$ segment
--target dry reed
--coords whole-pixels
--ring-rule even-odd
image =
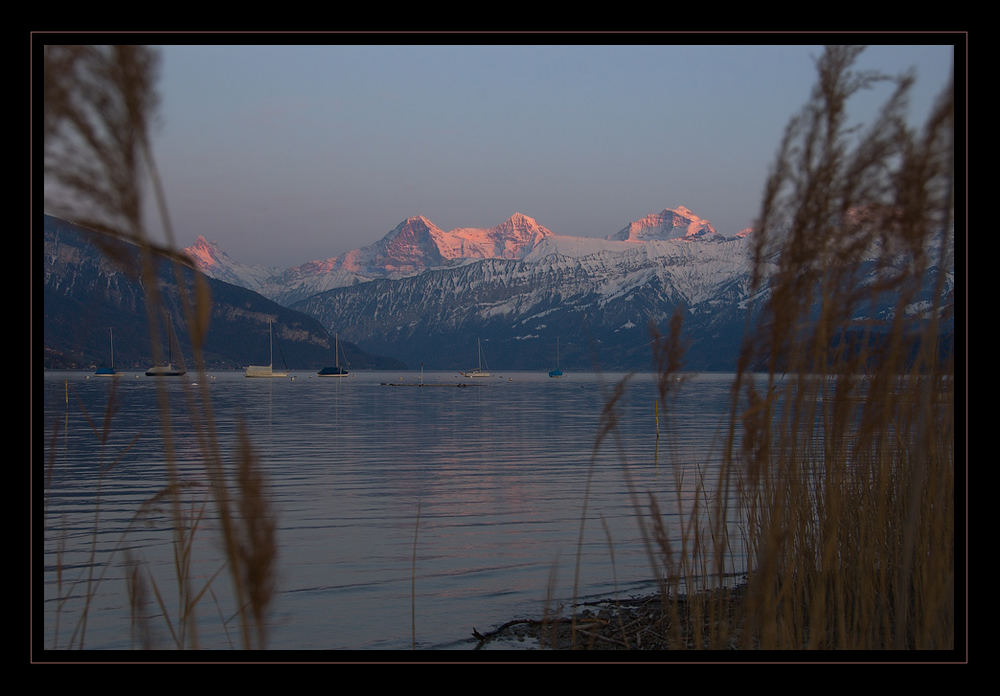
[[[159,54],[148,46],[44,46],[44,103],[45,197],[47,210],[92,231],[94,243],[123,271],[140,280],[147,293],[146,303],[154,364],[161,364],[163,353],[159,323],[187,327],[200,387],[185,383],[184,400],[192,417],[220,528],[239,619],[242,648],[266,647],[267,610],[272,599],[276,556],[275,523],[269,507],[262,469],[245,434],[241,435],[231,468],[216,436],[202,352],[212,305],[207,283],[185,256],[175,250],[166,202],[149,142],[149,132],[155,123],[158,103],[155,85],[158,75]],[[173,614],[151,575],[145,580],[136,558],[127,559],[129,591],[135,611],[141,611],[151,593],[155,597],[176,648],[199,647],[195,608],[211,589],[215,574],[200,588],[193,586],[191,552],[205,510],[184,511],[167,388],[158,384],[158,402],[167,478],[160,495],[171,509],[177,610]],[[143,202],[152,190],[166,242],[161,244],[151,240],[144,222]],[[159,285],[165,265],[172,272],[178,313],[170,316]],[[84,647],[86,609],[77,628],[79,639],[70,641],[69,647]],[[149,630],[137,623],[140,644],[149,646]],[[126,250],[139,248],[138,261]],[[113,397],[104,423],[109,424]]]
[[[901,76],[878,118],[852,146],[846,116],[848,99],[886,77],[851,71],[860,47],[829,47],[817,63],[819,79],[810,102],[790,124],[766,190],[756,241],[756,279],[771,294],[759,330],[750,337],[733,390],[733,428],[741,427],[742,446],[727,453],[734,469],[739,472],[751,559],[744,647],[795,649],[952,649],[955,645],[955,544],[954,355],[940,342],[952,304],[943,282],[952,265],[953,107],[950,90],[943,95],[919,136],[905,126],[906,98],[913,76]],[[894,301],[890,316],[872,316],[872,308]],[[759,381],[751,372],[760,366],[767,372]]]
[[[912,75],[893,77],[852,70],[861,47],[830,46],[817,61],[818,80],[810,101],[788,126],[764,194],[754,241],[753,289],[767,298],[753,320],[731,389],[731,415],[721,440],[722,462],[713,481],[698,473],[693,496],[684,497],[684,467],[671,466],[679,529],[669,528],[655,494],[640,507],[623,457],[623,469],[660,591],[659,609],[640,620],[663,648],[798,650],[953,650],[956,646],[955,378],[953,346],[953,297],[946,280],[953,271],[954,114],[950,88],[944,92],[919,134],[907,128],[905,114]],[[665,336],[652,328],[660,407],[669,435],[672,398],[683,379],[682,315],[677,312]],[[883,81],[895,87],[874,122],[863,132],[847,124],[848,100]],[[594,451],[615,431],[614,408],[625,382],[607,400]],[[745,556],[745,585],[724,590],[739,571],[738,556]],[[574,632],[561,647],[581,647]],[[628,646],[629,634],[605,633]],[[881,317],[874,310],[888,304],[892,310]]]

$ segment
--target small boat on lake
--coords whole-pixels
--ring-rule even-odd
[[[111,358],[110,367],[100,367],[94,372],[95,376],[118,376],[119,374],[114,367],[114,355],[113,332],[113,328],[109,327],[110,345],[110,352]]]
[[[556,350],[557,358],[556,363],[556,368],[548,372],[549,378],[557,378],[563,376],[563,372],[559,366],[559,341],[557,337],[557,352]]]
[[[173,341],[168,339],[168,361],[166,365],[155,365],[149,368],[145,373],[146,376],[181,376],[186,374],[186,369],[182,366],[174,366],[172,362],[172,349]],[[172,330],[169,335],[172,336]]]
[[[317,374],[322,377],[346,377],[349,375],[349,371],[345,368],[340,366],[339,359],[339,335],[337,335],[335,341],[335,366],[331,366],[323,367]]]
[[[146,376],[181,376],[186,374],[186,368],[179,366],[174,366],[171,362],[166,365],[151,366],[145,373]]]
[[[479,358],[479,367],[459,373],[463,376],[471,378],[477,378],[490,377],[491,373],[489,372],[488,365],[486,369],[483,368],[483,360],[481,346],[481,341],[477,339],[478,352]]]
[[[275,372],[273,369],[273,336],[271,322],[269,319],[269,365],[248,365],[245,371],[245,377],[250,378],[261,378],[284,377],[288,376],[288,373],[283,371]]]

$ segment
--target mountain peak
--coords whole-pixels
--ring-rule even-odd
[[[392,273],[413,273],[443,262],[435,240],[443,232],[423,215],[417,215],[405,219],[377,243],[368,248],[367,261],[368,268],[382,268]]]
[[[182,251],[188,254],[199,268],[210,268],[218,264],[221,258],[225,258],[226,255],[221,250],[216,242],[211,242],[201,235],[199,235],[193,244]]]
[[[433,228],[437,226],[423,215],[418,215],[414,216],[409,216],[402,224],[409,225],[413,225],[417,224],[422,225],[429,228]]]
[[[514,212],[507,221],[514,224],[521,224],[538,225],[537,221],[531,217],[519,212]]]
[[[515,235],[522,238],[526,235],[531,235],[550,236],[552,232],[540,224],[533,218],[516,211],[512,216],[502,223],[492,229],[495,234],[506,235]]]
[[[481,228],[469,227],[453,229],[438,236],[437,242],[443,256],[450,259],[461,258],[491,258],[522,259],[543,239],[554,234],[529,216],[516,212],[500,224],[490,228]]]
[[[683,205],[673,209],[665,209],[657,214],[652,214],[631,223],[615,234],[609,235],[606,239],[619,241],[642,242],[658,240],[687,239],[705,236],[716,232],[709,222],[701,218]]]
[[[401,222],[386,235],[386,238],[397,236],[402,233],[424,233],[441,230],[431,221],[423,215],[416,215],[407,218]]]
[[[552,232],[538,223],[535,219],[520,212],[516,212],[505,221],[495,228],[499,230],[503,229],[528,230],[537,231],[549,236]]]

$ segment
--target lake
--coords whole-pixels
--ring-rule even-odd
[[[633,374],[616,406],[617,426],[594,455],[603,407],[623,374],[568,374],[557,380],[542,373],[494,372],[492,378],[472,380],[451,373],[357,372],[346,378],[322,378],[308,372],[291,372],[293,379],[247,379],[235,371],[155,379],[133,371],[110,379],[78,372],[49,372],[44,377],[44,455],[46,471],[44,542],[44,646],[98,650],[134,648],[125,560],[138,561],[161,595],[163,610],[152,598],[146,608],[156,647],[169,649],[178,608],[169,510],[154,506],[138,520],[139,507],[162,490],[167,480],[158,390],[168,397],[179,478],[185,483],[185,511],[197,512],[209,497],[199,433],[210,419],[226,461],[235,460],[240,426],[245,425],[266,479],[277,526],[277,577],[267,625],[267,648],[279,650],[469,650],[477,647],[471,631],[485,632],[513,618],[539,618],[547,611],[567,611],[574,599],[645,594],[656,587],[634,502],[655,496],[668,529],[676,529],[679,499],[690,502],[696,478],[719,464],[719,432],[725,428],[732,374],[694,375],[680,386],[669,413],[657,404],[656,375]],[[229,578],[224,569],[198,603],[197,647],[226,650],[240,645]],[[199,589],[223,566],[218,530],[210,503],[199,521],[190,572]],[[212,416],[195,418],[188,397],[207,393]],[[102,426],[112,389],[115,407],[105,439]]]

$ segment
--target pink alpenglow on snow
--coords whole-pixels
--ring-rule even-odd
[[[185,250],[206,275],[251,289],[277,301],[292,302],[316,293],[378,278],[400,278],[415,275],[429,269],[485,259],[532,261],[553,255],[586,256],[607,251],[617,253],[626,249],[637,251],[647,242],[658,243],[652,253],[663,253],[662,242],[686,246],[687,242],[720,238],[711,224],[681,205],[637,220],[617,233],[603,238],[569,236],[555,233],[527,215],[516,213],[498,225],[489,228],[461,227],[445,231],[422,215],[407,218],[376,242],[324,260],[311,261],[295,267],[283,269],[244,265],[234,261],[215,245],[201,237]]]
[[[652,214],[631,223],[617,233],[610,235],[605,239],[620,241],[641,242],[658,240],[687,239],[715,234],[716,231],[708,221],[699,217],[684,206],[680,206],[674,209],[666,209],[657,214]]]
[[[194,244],[184,249],[185,253],[190,256],[199,268],[209,268],[217,264],[218,256],[224,254],[219,249],[217,243],[210,242],[203,236],[199,235]]]
[[[551,231],[540,225],[534,219],[517,212],[502,224],[489,228],[460,227],[446,232],[422,215],[408,218],[373,245],[347,253],[342,258],[341,267],[358,273],[377,269],[400,274],[415,273],[453,260],[498,258],[507,259],[523,259],[542,239],[554,235]]]
[[[443,234],[439,244],[445,258],[491,258],[520,259],[527,255],[542,239],[553,235],[552,231],[539,224],[536,220],[521,213],[516,213],[501,224],[491,228],[457,228]]]

